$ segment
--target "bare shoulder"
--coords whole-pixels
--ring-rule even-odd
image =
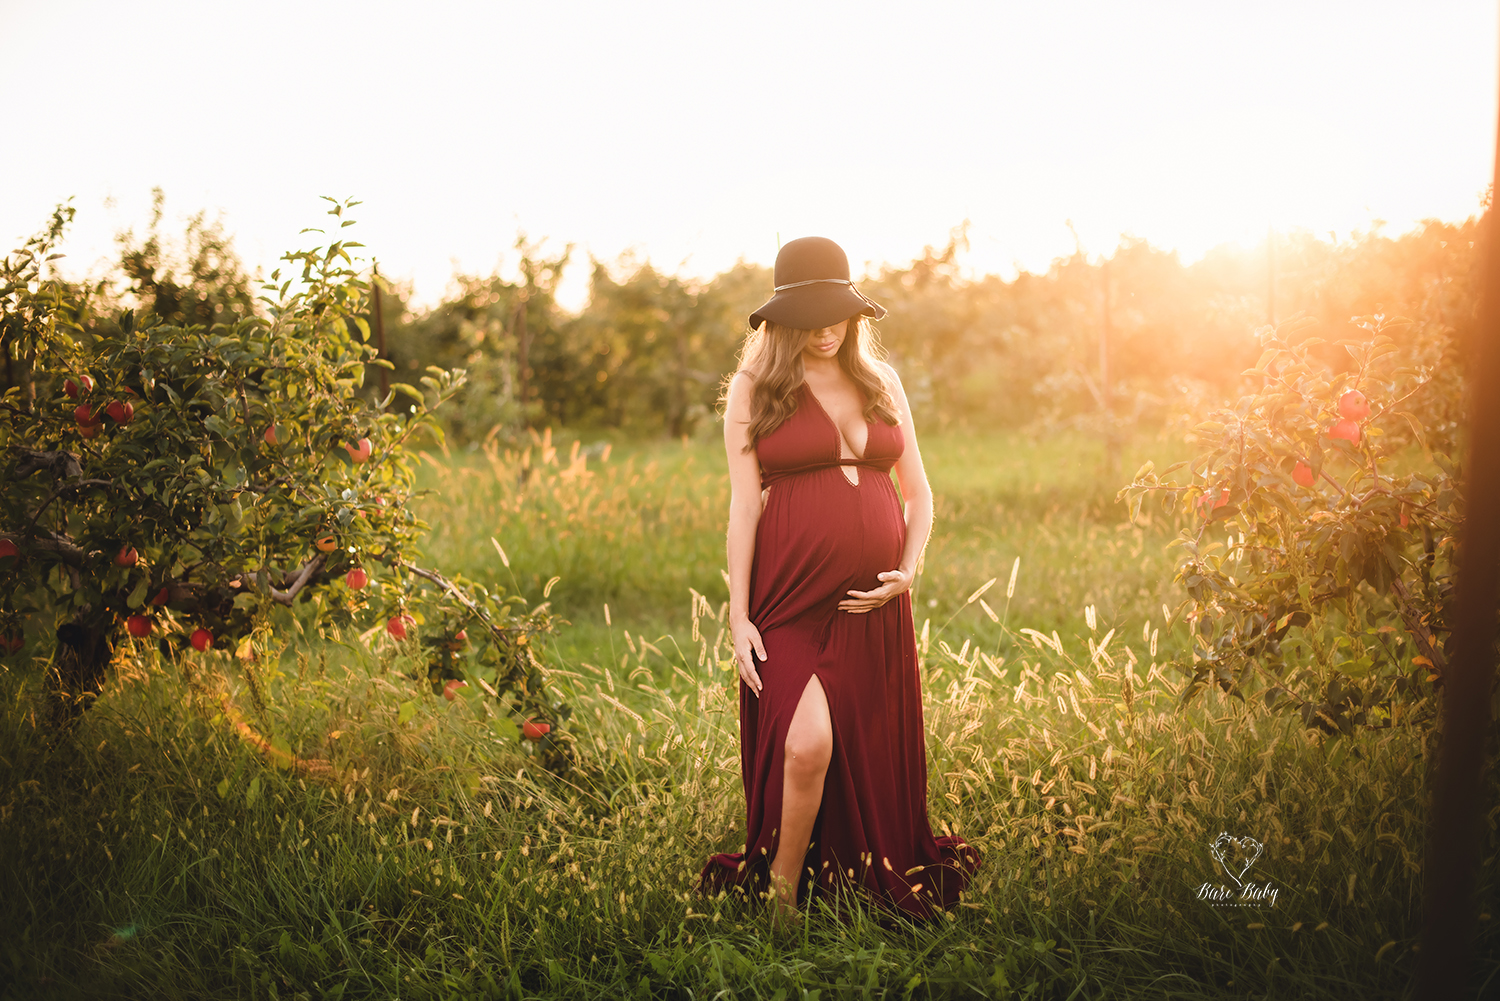
[[[754,376],[748,369],[741,369],[732,376],[726,396],[726,414],[733,413],[739,420],[748,421],[750,406],[750,400],[755,384]]]
[[[886,381],[887,385],[896,401],[904,407],[907,404],[903,386],[899,376],[894,367],[884,360],[880,360],[875,363],[880,373]]]

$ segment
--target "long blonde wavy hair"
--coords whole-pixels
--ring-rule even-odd
[[[752,379],[751,414],[745,451],[752,451],[759,440],[768,436],[795,413],[798,403],[798,392],[804,381],[803,352],[814,331],[783,326],[767,320],[747,336],[736,371],[724,380],[720,406],[726,403],[729,383],[740,372],[747,372]],[[859,315],[851,318],[837,356],[840,366],[861,391],[865,399],[864,416],[867,422],[876,417],[892,426],[900,424],[900,414],[890,387],[877,365],[883,354],[874,331],[865,316]]]

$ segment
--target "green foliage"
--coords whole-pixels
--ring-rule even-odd
[[[1276,236],[1274,251],[1219,247],[1191,266],[1139,239],[1126,239],[1108,255],[1060,257],[1045,273],[969,276],[962,264],[967,232],[960,226],[941,249],[929,247],[908,265],[887,265],[861,283],[864,291],[891,311],[878,326],[922,427],[1069,427],[1124,438],[1136,427],[1158,427],[1254,388],[1240,374],[1260,353],[1252,332],[1269,316],[1305,315],[1316,324],[1308,331],[1331,343],[1356,335],[1350,316],[1405,314],[1449,329],[1460,344],[1470,334],[1476,300],[1471,274],[1479,222],[1429,223],[1393,239],[1375,230],[1338,243],[1300,232]],[[460,277],[454,297],[421,315],[388,314],[393,358],[400,369],[428,364],[467,367],[476,378],[446,419],[459,440],[480,441],[493,429],[512,437],[527,424],[679,435],[707,427],[722,376],[733,369],[749,312],[770,293],[770,270],[741,263],[704,283],[671,277],[627,257],[609,266],[594,260],[589,301],[576,317],[559,311],[552,296],[570,255],[547,256],[526,240],[517,241],[522,279]],[[1427,401],[1445,412],[1420,416],[1433,435],[1451,436],[1457,424],[1443,393]],[[1348,370],[1343,353],[1327,347],[1312,357],[1332,371]],[[1391,335],[1409,356],[1422,346],[1395,329]],[[526,378],[520,376],[520,333],[528,340]],[[513,404],[524,380],[528,395],[524,411]]]
[[[266,678],[268,731],[295,755],[326,755],[325,770],[285,766],[225,724],[219,688],[231,696],[246,684],[204,671],[185,693],[173,666],[148,653],[128,667],[66,748],[49,749],[28,732],[26,678],[0,672],[0,754],[15,780],[0,793],[0,830],[10,863],[0,869],[0,924],[18,932],[0,944],[0,978],[25,995],[195,997],[755,997],[1155,997],[1166,978],[1182,996],[1399,997],[1415,968],[1429,736],[1406,728],[1329,741],[1294,720],[1216,693],[1178,709],[1181,684],[1151,664],[1145,639],[1096,632],[1055,645],[1031,633],[1015,635],[1010,659],[932,644],[922,656],[933,825],[973,839],[985,860],[959,907],[930,924],[890,921],[861,906],[840,917],[814,910],[800,928],[778,931],[754,904],[695,892],[703,858],[744,842],[733,680],[722,641],[700,662],[661,636],[620,669],[558,666],[553,680],[581,717],[576,768],[565,780],[543,768],[472,688],[453,701],[412,699],[400,679],[408,653],[329,645],[325,657],[287,657]],[[1264,846],[1251,877],[1278,890],[1275,901],[1218,909],[1198,896],[1203,883],[1228,883],[1209,849],[1221,830],[1254,837]],[[1475,986],[1496,971],[1494,922],[1481,923]],[[681,633],[716,634],[722,613],[697,602]],[[1484,867],[1475,896],[1492,911],[1496,874]],[[1484,827],[1485,856],[1500,849],[1493,826]]]
[[[524,602],[450,580],[416,564],[416,545],[428,527],[411,511],[415,468],[405,445],[419,429],[442,435],[430,412],[459,391],[465,373],[434,368],[375,401],[360,396],[369,369],[379,365],[363,315],[368,288],[350,253],[360,244],[337,239],[320,248],[287,254],[254,312],[243,300],[244,281],[233,268],[191,266],[193,280],[164,291],[156,240],[125,255],[138,289],[155,289],[152,308],[103,312],[102,286],[91,294],[49,276],[45,262],[68,217],[61,209],[49,229],[0,266],[0,317],[10,378],[0,409],[0,541],[15,549],[0,585],[0,631],[23,626],[44,651],[58,637],[49,665],[59,719],[69,717],[96,694],[127,616],[138,639],[155,638],[164,653],[216,645],[249,660],[289,623],[293,604],[313,602],[316,630],[396,617],[426,605],[445,632],[426,635],[434,681],[458,669],[451,638],[466,622],[484,627],[489,640],[468,664],[520,711],[551,715],[528,644],[551,623],[524,610]],[[350,203],[334,203],[330,213],[343,229]],[[167,298],[169,317],[154,312]]]
[[[1351,364],[1346,372],[1329,371],[1313,354],[1325,342],[1307,333],[1313,322],[1297,321],[1261,331],[1262,355],[1248,375],[1262,384],[1231,407],[1213,412],[1193,430],[1203,451],[1158,475],[1150,462],[1121,493],[1137,511],[1148,493],[1159,492],[1193,522],[1175,542],[1184,549],[1176,576],[1190,595],[1189,621],[1194,624],[1193,679],[1185,698],[1212,683],[1241,698],[1254,687],[1271,704],[1299,712],[1305,724],[1347,734],[1355,727],[1431,721],[1430,682],[1441,683],[1446,613],[1452,595],[1454,543],[1462,513],[1452,435],[1430,436],[1417,412],[1444,414],[1459,397],[1449,329],[1375,315],[1352,320],[1362,336],[1339,341]],[[1287,673],[1323,680],[1319,690],[1307,698],[1290,694]],[[1302,630],[1301,657],[1288,652],[1292,629]],[[1161,477],[1185,465],[1186,483]]]

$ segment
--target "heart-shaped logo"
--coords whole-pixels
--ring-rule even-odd
[[[1244,875],[1265,850],[1263,844],[1250,837],[1234,837],[1225,832],[1221,832],[1210,845],[1210,853],[1226,873],[1237,885],[1243,887]]]

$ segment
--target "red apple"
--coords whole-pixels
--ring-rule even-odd
[[[63,389],[66,395],[72,399],[77,399],[80,394],[80,390],[78,385],[72,378],[65,380]]]
[[[466,646],[468,641],[466,630],[459,630],[454,637],[455,643],[461,646]]]
[[[194,649],[203,652],[208,650],[213,644],[213,636],[208,630],[200,627],[191,634],[190,642]]]
[[[100,411],[85,404],[81,404],[74,409],[75,421],[80,427],[101,424]]]
[[[114,562],[116,566],[128,568],[136,565],[138,561],[138,554],[136,550],[128,545],[123,545],[115,557]]]
[[[350,570],[346,575],[346,583],[352,589],[357,591],[363,589],[367,584],[369,579],[367,573],[362,569],[357,567]]]
[[[1410,523],[1407,507],[1403,504],[1400,509],[1399,518],[1399,523],[1402,528],[1408,528]]]
[[[133,405],[128,402],[113,400],[106,406],[105,413],[118,424],[128,424],[133,420],[134,410]]]
[[[79,425],[78,429],[80,436],[86,439],[91,439],[97,437],[100,433],[102,429],[102,424],[89,424],[85,425]]]
[[[0,653],[4,653],[8,654],[18,652],[24,645],[24,635],[18,631],[10,634],[0,634]]]
[[[388,633],[399,641],[408,638],[408,627],[416,627],[415,619],[406,613],[402,613],[389,619],[386,628]]]
[[[1340,397],[1338,405],[1339,412],[1343,418],[1356,422],[1366,420],[1370,415],[1371,411],[1367,400],[1363,393],[1357,390],[1350,390]]]
[[[1229,487],[1223,487],[1217,494],[1211,489],[1207,491],[1199,498],[1198,504],[1206,517],[1211,511],[1224,506],[1228,503],[1230,492]]]
[[[274,446],[278,444],[277,430],[274,424],[266,428],[262,438],[269,444]]]
[[[347,443],[344,446],[354,464],[362,464],[371,458],[373,447],[369,438],[362,438],[356,443]]]
[[[522,724],[522,734],[525,739],[536,741],[540,739],[550,732],[550,724],[543,722],[538,722],[528,719]]]
[[[1344,419],[1334,423],[1327,433],[1329,438],[1346,440],[1356,445],[1361,441],[1361,431],[1359,426],[1354,420]]]
[[[445,683],[443,691],[444,696],[448,701],[452,701],[458,698],[457,688],[467,687],[467,682],[459,679],[451,679]]]
[[[1295,465],[1292,474],[1292,478],[1297,485],[1306,488],[1311,488],[1315,481],[1315,476],[1310,466],[1304,462],[1298,461]]]
[[[323,552],[331,552],[338,548],[338,544],[336,536],[330,534],[316,539],[315,544],[317,549]]]
[[[15,563],[19,556],[19,547],[11,539],[0,538],[0,568],[8,569]]]
[[[150,604],[158,606],[162,606],[167,604],[170,598],[169,592],[169,588],[164,586],[157,593],[151,600]]]
[[[136,614],[128,617],[126,621],[127,630],[132,637],[143,638],[151,634],[152,627],[151,620],[145,615]]]
[[[64,393],[75,400],[82,394],[86,394],[94,389],[94,382],[91,377],[85,374],[76,382],[70,378],[64,381]]]

